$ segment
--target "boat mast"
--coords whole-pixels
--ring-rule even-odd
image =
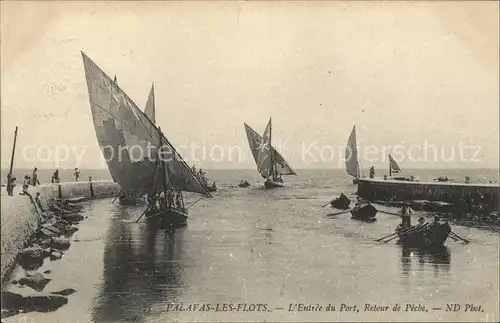
[[[392,176],[392,170],[390,156],[389,159],[389,176]]]
[[[167,196],[168,183],[166,181],[166,177],[167,171],[165,166],[165,162],[163,160],[161,152],[162,152],[162,136],[161,127],[158,127],[159,133],[159,141],[158,154],[160,161],[162,169],[162,183],[165,199]]]
[[[271,162],[271,173],[273,177],[273,182],[276,178],[276,169],[275,164],[273,151],[272,146],[272,127],[271,118],[270,120],[269,139],[269,147]]]

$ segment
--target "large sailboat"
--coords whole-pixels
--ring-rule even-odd
[[[133,200],[141,196],[148,195],[150,202],[154,200],[156,195],[163,193],[167,190],[174,191],[182,197],[182,192],[191,192],[200,194],[206,197],[211,197],[210,193],[205,189],[196,176],[168,140],[145,113],[141,111],[122,89],[86,55],[82,52],[91,110],[97,138],[112,177],[121,187],[123,194],[128,198]],[[161,149],[168,152],[168,158],[158,158]],[[171,212],[167,210],[159,215],[163,218],[167,217]],[[187,217],[187,210],[179,206],[179,211]],[[153,206],[149,203],[147,211]],[[157,171],[161,167],[164,171]]]
[[[353,184],[357,184],[359,179],[361,176],[361,169],[359,160],[357,143],[356,130],[356,126],[354,126],[348,140],[345,153],[345,165],[347,173],[353,177]]]
[[[266,188],[284,187],[281,175],[297,175],[296,173],[281,155],[276,150],[271,144],[272,124],[271,119],[270,119],[262,137],[258,133],[245,123],[244,124],[250,148],[251,151],[257,166],[257,170],[266,181],[264,183]]]

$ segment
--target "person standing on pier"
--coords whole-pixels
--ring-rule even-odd
[[[36,205],[40,208],[41,212],[45,212],[42,206],[42,205],[40,197],[40,193],[38,192],[37,191],[35,201]]]
[[[35,167],[33,170],[32,174],[32,178],[30,179],[32,179],[31,184],[32,186],[36,186],[40,184],[39,183],[37,172],[37,168]]]
[[[59,178],[59,172],[57,169],[53,174],[52,179],[52,183],[59,183],[60,179]]]
[[[30,184],[30,177],[27,175],[24,176],[23,187],[23,192],[19,194],[22,195],[28,195],[28,188]]]
[[[371,166],[369,170],[370,174],[369,172],[369,176],[372,180],[374,178],[375,174],[375,170],[374,166]]]
[[[73,174],[75,177],[75,181],[78,182],[80,177],[80,170],[79,172],[78,168],[75,168],[75,173]]]

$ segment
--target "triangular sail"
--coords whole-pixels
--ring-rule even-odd
[[[345,154],[345,164],[347,173],[355,178],[359,178],[360,173],[359,169],[358,156],[357,142],[356,135],[356,130],[355,126],[354,126],[347,143]]]
[[[252,155],[257,165],[258,165],[258,157],[259,149],[262,145],[263,140],[262,136],[258,134],[258,133],[245,123],[244,124],[248,141]],[[275,148],[271,146],[272,154],[275,163],[276,173],[279,175],[297,175],[296,173],[284,158]]]
[[[147,117],[153,122],[151,123],[156,123],[155,116],[155,99],[154,88],[154,84],[153,84],[150,91],[146,105],[144,112]]]
[[[125,93],[93,61],[82,52],[92,114],[97,137],[112,176],[119,184],[127,195],[136,196],[150,193],[154,185],[157,166],[156,158],[160,141],[166,152],[165,164],[171,184],[175,189],[203,194],[207,196],[211,196],[202,185],[175,149],[149,119]]]
[[[266,127],[260,146],[259,146],[257,167],[262,176],[266,178],[270,177],[273,173],[273,165],[271,143],[271,118]]]
[[[398,164],[397,163],[390,154],[388,155],[390,163],[390,167],[393,173],[399,173],[401,170]]]

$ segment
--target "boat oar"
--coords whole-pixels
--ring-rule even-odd
[[[136,221],[137,224],[141,218],[145,215],[148,210],[149,210],[150,206],[148,204],[148,206],[145,210],[138,218]]]
[[[113,204],[116,200],[122,193],[122,190],[121,190],[112,202],[111,204]]]
[[[385,239],[390,238],[387,240],[383,242],[388,242],[398,237],[407,235],[408,233],[416,231],[423,228],[424,227],[412,227],[410,228],[400,232],[399,235],[395,232],[387,236],[380,238],[374,241],[381,241]]]
[[[327,216],[334,216],[350,212],[352,209],[348,209],[350,210],[339,212],[327,214]]]
[[[470,241],[461,237],[457,234],[452,231],[450,231],[450,232],[454,238],[462,241],[467,244],[470,242]]]
[[[378,212],[387,214],[392,215],[398,216],[401,217],[401,214],[390,212],[385,211],[381,210],[377,210]]]
[[[199,202],[200,200],[204,198],[203,196],[201,197],[197,200],[188,206],[186,209],[187,210]]]
[[[331,202],[332,201],[328,202],[324,205],[320,207],[324,207],[330,204]]]

